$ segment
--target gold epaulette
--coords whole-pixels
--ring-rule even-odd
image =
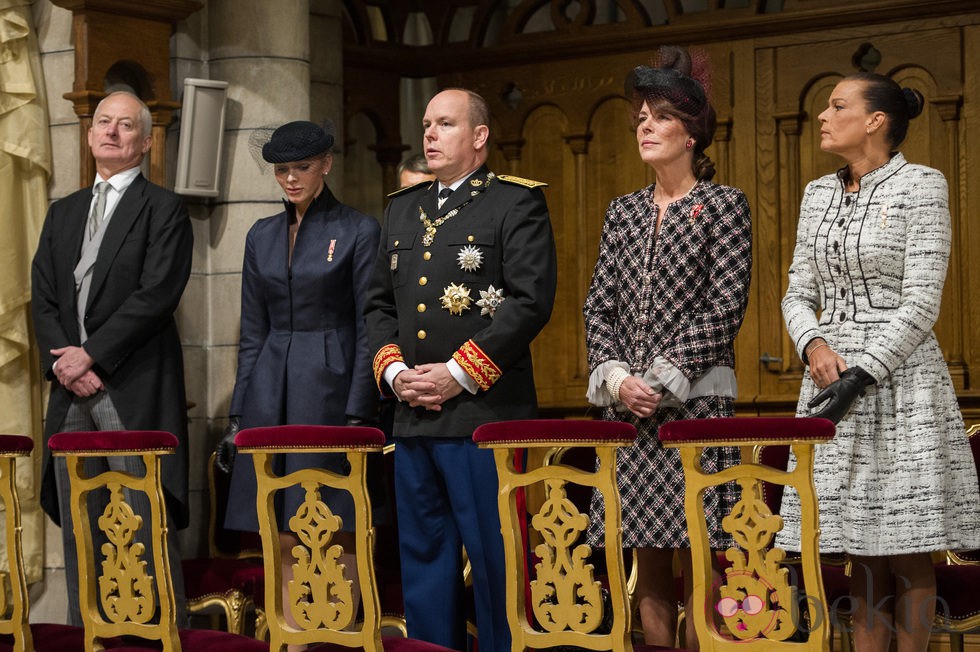
[[[495,177],[499,180],[505,182],[524,186],[530,188],[547,187],[547,183],[537,181],[511,175],[504,175],[502,174]]]
[[[424,185],[427,186],[431,185],[435,181],[426,180],[397,190],[388,194],[387,197],[392,198],[408,192],[419,188]]]

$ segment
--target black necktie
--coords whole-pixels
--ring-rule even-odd
[[[439,199],[444,201],[446,199],[452,194],[453,190],[449,187],[445,187],[439,191],[438,195]]]

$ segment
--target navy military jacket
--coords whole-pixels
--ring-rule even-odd
[[[474,395],[466,391],[444,403],[441,411],[427,411],[400,402],[395,412],[394,436],[469,437],[477,426],[495,420],[535,418],[537,406],[529,344],[551,317],[557,280],[555,244],[541,184],[512,177],[496,177],[484,166],[472,175],[438,208],[436,183],[426,183],[395,193],[386,211],[378,256],[367,304],[368,329],[376,379],[382,392],[392,392],[382,378],[384,368],[399,359],[409,365],[456,360],[481,389]]]

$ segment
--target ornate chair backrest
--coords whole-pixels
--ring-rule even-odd
[[[814,446],[834,438],[835,425],[826,419],[762,417],[701,419],[669,422],[661,426],[658,434],[664,446],[679,448],[685,475],[685,510],[693,558],[693,604],[706,606],[692,613],[700,645],[703,651],[788,650],[830,650],[830,627],[820,568],[817,500],[812,478]],[[809,631],[803,643],[793,637],[801,629],[797,589],[791,581],[789,568],[784,564],[785,551],[771,546],[776,534],[783,526],[782,518],[772,512],[763,495],[763,482],[792,487],[800,496],[802,524],[800,560],[808,595]],[[710,548],[702,494],[706,488],[735,481],[741,490],[738,502],[722,522],[722,528],[734,537],[736,545],[725,552],[731,564],[717,588],[711,585],[713,553]],[[713,474],[702,471],[699,459],[705,448],[715,446],[739,446],[743,462]],[[787,446],[791,446],[798,463],[792,472],[753,462],[753,449],[758,446]],[[716,610],[727,626],[721,630],[714,619]]]
[[[22,544],[22,528],[20,506],[16,485],[16,458],[29,457],[33,448],[32,438],[16,435],[0,434],[0,498],[4,509],[5,545],[8,568],[0,570],[0,634],[8,634],[13,636],[13,651],[18,652],[34,650],[31,631],[28,625],[29,610]]]
[[[976,565],[980,564],[980,549],[970,550],[948,551],[947,556],[950,563],[955,564],[969,564]],[[980,422],[969,427],[966,432],[970,445],[979,478],[980,476]]]
[[[208,546],[210,558],[239,559],[262,558],[261,541],[256,533],[228,529],[223,526],[230,489],[231,474],[223,471],[216,465],[216,454],[212,452],[209,458],[207,467],[209,492]]]
[[[376,428],[329,426],[278,426],[241,430],[235,438],[240,452],[252,455],[257,479],[256,505],[264,554],[266,586],[265,600],[271,651],[284,650],[286,645],[329,643],[376,652],[383,650],[380,635],[381,617],[373,560],[374,536],[366,473],[367,453],[382,452],[385,435]],[[314,452],[346,453],[350,466],[349,475],[342,475],[318,468],[309,468],[280,477],[273,469],[273,455],[285,453],[310,453]],[[353,499],[355,514],[355,551],[346,551],[331,540],[344,524],[320,498],[320,487],[329,487],[350,493]],[[293,578],[288,584],[289,604],[283,604],[281,557],[278,532],[289,529],[299,537],[300,543],[294,550]],[[278,523],[274,506],[277,492],[296,485],[303,486],[307,499],[286,523]],[[355,553],[364,619],[359,625],[351,588],[352,581],[345,578],[345,566],[337,561],[344,552]],[[298,624],[298,629],[289,626],[283,616],[288,608]]]
[[[170,433],[159,431],[58,432],[49,439],[48,445],[53,455],[66,458],[71,490],[71,515],[78,552],[80,606],[84,622],[86,651],[99,650],[103,639],[121,636],[131,636],[160,641],[165,652],[179,652],[181,648],[176,622],[176,613],[167,546],[166,509],[160,474],[161,456],[173,453],[177,445],[177,438]],[[92,457],[117,457],[140,456],[146,471],[140,476],[118,471],[107,471],[90,476],[86,470],[86,459]],[[149,500],[152,522],[145,525],[127,501],[126,490],[144,493]],[[88,497],[91,492],[108,490],[109,502],[101,515],[90,515]],[[150,528],[153,552],[150,559],[145,559],[145,546],[136,540],[136,533],[146,526]],[[109,541],[97,552],[94,548],[91,526],[93,516]],[[95,576],[97,567],[102,572]]]
[[[621,506],[616,474],[616,448],[631,445],[637,433],[632,425],[618,422],[541,419],[490,423],[477,428],[472,437],[480,447],[493,450],[499,480],[498,503],[507,569],[506,588],[507,611],[514,650],[570,646],[596,650],[632,651],[629,600],[622,553]],[[589,524],[589,514],[578,509],[565,488],[569,483],[593,488],[602,495],[605,508],[604,525],[605,562],[609,585],[609,604],[604,601],[602,588],[589,561],[592,548],[581,540]],[[593,472],[561,463],[560,455],[528,455],[527,467],[520,471],[515,464],[515,450],[529,448],[561,449],[571,447],[594,447],[599,464]],[[534,569],[525,564],[523,529],[525,515],[519,507],[523,502],[528,495],[530,538],[537,543],[533,546]],[[529,497],[537,490],[540,500]]]

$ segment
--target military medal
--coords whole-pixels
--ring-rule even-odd
[[[505,298],[502,289],[495,289],[491,284],[486,291],[482,290],[479,291],[480,299],[476,301],[476,304],[481,307],[481,315],[489,315],[492,319],[496,310],[503,302]]]
[[[470,199],[435,220],[430,220],[422,206],[419,206],[419,218],[424,227],[425,232],[421,239],[423,246],[427,247],[432,245],[438,227],[453,217],[480,192],[474,190]],[[489,187],[491,180],[496,177],[493,172],[489,172],[487,177],[484,188],[485,189]],[[485,183],[478,179],[471,179],[470,183],[475,187]],[[473,183],[478,180],[481,183]]]
[[[466,245],[460,249],[457,258],[460,268],[465,271],[471,272],[475,272],[481,267],[483,260],[483,253],[478,248],[471,245]]]
[[[392,253],[390,260],[390,270],[393,272],[397,270],[398,264],[398,253]]]
[[[430,246],[433,242],[436,231],[438,225],[428,224],[430,225],[426,225],[425,231],[425,235],[423,236],[422,241],[424,246]]]
[[[444,293],[440,298],[443,308],[447,309],[451,314],[461,315],[463,310],[469,310],[472,302],[469,289],[462,284],[458,285],[452,283],[444,289]]]
[[[336,244],[336,239],[331,239],[328,248],[327,262],[332,262]]]

